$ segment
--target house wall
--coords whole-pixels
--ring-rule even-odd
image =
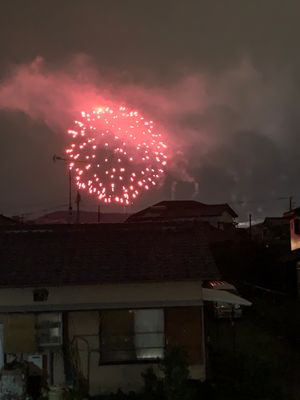
[[[43,312],[68,311],[69,338],[73,344],[73,351],[80,370],[85,377],[89,376],[91,394],[108,391],[116,391],[119,387],[126,391],[138,389],[142,384],[141,374],[150,364],[99,365],[99,311],[94,310],[109,309],[149,308],[177,309],[183,311],[182,318],[177,312],[178,320],[174,322],[175,315],[173,310],[173,328],[168,328],[167,339],[173,337],[173,343],[180,342],[184,345],[184,338],[193,337],[193,345],[199,346],[198,356],[191,361],[191,376],[196,379],[205,379],[204,342],[202,331],[202,324],[196,323],[193,330],[192,318],[189,318],[189,310],[202,318],[202,282],[176,282],[137,284],[103,285],[68,287],[48,287],[49,295],[47,302],[33,302],[33,288],[0,289],[0,319],[4,324],[4,337],[18,337],[14,344],[22,343],[23,347],[16,350],[29,354],[37,351],[34,339],[35,313]],[[53,384],[64,384],[65,378],[63,356],[62,349],[55,351],[53,357]],[[177,337],[172,330],[188,329]],[[25,342],[22,338],[28,338]],[[157,368],[155,363],[153,369]]]
[[[296,231],[295,233],[295,223],[296,219],[300,219],[297,215],[290,220],[290,233],[291,249],[292,251],[300,248],[300,233],[299,235]]]
[[[69,337],[72,344],[72,352],[77,360],[78,367],[85,378],[89,380],[90,394],[93,395],[118,390],[119,388],[126,392],[140,389],[143,383],[142,374],[151,365],[158,374],[159,372],[157,363],[150,364],[146,363],[111,365],[100,365],[99,330],[99,320],[101,317],[101,311],[73,311],[69,313]],[[184,348],[189,360],[191,376],[195,379],[205,380],[205,367],[204,344],[202,305],[196,307],[174,307],[164,309],[166,322],[165,329],[166,341],[168,345],[178,345]]]
[[[201,220],[205,222],[209,222],[212,225],[218,228],[220,224],[233,224],[234,220],[234,219],[228,212],[224,211],[221,215],[215,216],[201,216]]]

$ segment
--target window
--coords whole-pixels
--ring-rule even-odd
[[[58,347],[62,345],[62,317],[60,313],[45,313],[37,315],[37,322],[36,327],[37,343],[40,348],[53,348]]]
[[[127,362],[161,359],[164,355],[165,340],[164,329],[164,311],[160,309],[145,309],[143,310],[123,310],[105,311],[101,313],[100,334],[100,363]]]
[[[137,359],[148,359],[163,358],[164,350],[164,319],[163,310],[134,310],[135,336],[135,343],[136,355]]]

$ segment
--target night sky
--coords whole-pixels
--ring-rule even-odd
[[[81,72],[80,80],[92,80],[99,83],[99,87],[118,91],[138,106],[140,101],[143,109],[150,112],[168,131],[181,154],[173,157],[172,166],[161,188],[143,195],[129,211],[133,211],[158,201],[171,198],[172,182],[177,181],[175,199],[197,199],[209,203],[227,202],[239,213],[242,221],[251,212],[255,219],[281,214],[288,206],[287,196],[293,195],[295,204],[300,202],[299,168],[300,126],[299,100],[300,78],[299,23],[300,1],[264,0],[149,1],[115,0],[2,0],[0,18],[0,151],[1,185],[0,212],[9,215],[24,213],[28,216],[65,207],[67,200],[67,177],[64,165],[52,163],[52,154],[62,154],[66,139],[62,126],[48,123],[7,105],[1,90],[18,64],[29,65],[39,57],[49,74],[64,71],[67,75],[73,63]],[[96,210],[97,202],[83,195],[83,208]],[[56,97],[46,91],[42,101],[52,109]],[[199,191],[195,193],[193,181],[199,183]],[[184,169],[188,175],[178,173]]]

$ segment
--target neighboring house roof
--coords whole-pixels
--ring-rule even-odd
[[[33,223],[38,224],[65,224],[70,223],[69,211],[62,210],[61,211],[57,211],[46,214],[39,217],[32,221]],[[124,222],[129,216],[129,214],[123,213],[100,213],[100,223],[120,223]],[[94,224],[98,222],[98,212],[88,211],[81,210],[79,216],[79,222],[82,224]],[[73,211],[72,215],[72,219],[71,223],[76,223],[76,211]]]
[[[263,225],[270,226],[268,227],[279,226],[289,226],[289,219],[285,217],[266,217],[263,223]]]
[[[218,279],[219,275],[207,243],[204,236],[202,224],[189,224],[125,224],[37,226],[25,229],[10,229],[0,232],[0,287],[47,286],[137,282],[158,281],[203,280]]]
[[[229,213],[234,219],[238,216],[228,204],[206,204],[195,201],[163,201],[140,211],[132,215],[128,218],[127,222],[142,222],[161,221],[181,219],[194,219],[206,217],[221,216],[225,212]]]
[[[5,216],[1,214],[0,215],[0,226],[19,225],[19,221],[16,221],[16,220]]]
[[[208,243],[225,242],[239,242],[248,239],[249,235],[247,231],[247,230],[239,228],[231,229],[225,229],[225,230],[217,228],[213,226],[208,222],[203,222],[204,229],[205,233],[205,236],[208,242]]]
[[[252,233],[252,237],[261,240],[289,240],[290,224],[289,219],[285,217],[266,217],[262,223],[256,224],[251,227]]]
[[[274,229],[278,228],[289,229],[289,225],[290,223],[288,218],[286,217],[266,217],[262,222],[255,224],[252,225],[252,230],[260,230],[265,228]]]
[[[288,211],[283,214],[283,217],[291,219],[292,218],[296,216],[299,216],[300,214],[300,207],[298,207],[294,209]]]

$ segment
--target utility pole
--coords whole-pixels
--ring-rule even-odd
[[[99,224],[101,219],[100,207],[100,203],[98,206],[97,221],[98,225]]]
[[[292,211],[293,207],[293,196],[290,196],[289,199],[289,211]]]
[[[252,238],[252,215],[250,212],[249,217],[249,237],[251,241]]]
[[[79,224],[80,222],[80,207],[81,197],[78,189],[77,191],[76,200],[76,224]]]
[[[72,205],[72,170],[69,166],[69,173],[68,177],[69,191],[68,195],[69,199],[68,204],[68,221],[71,225],[72,221],[73,208]],[[67,163],[75,162],[74,161],[74,160],[58,156],[54,154],[52,158],[54,162],[59,161],[63,161]],[[76,201],[77,207],[76,222],[77,220],[79,224],[79,204],[81,200],[79,193],[79,191],[77,191]],[[80,160],[76,160],[76,162],[83,163],[87,163],[87,161]]]
[[[288,200],[289,204],[288,202],[289,206],[287,207],[289,207],[289,211],[292,211],[293,207],[293,201],[294,197],[295,196],[291,195],[288,197],[279,197],[278,200]]]
[[[69,203],[68,208],[69,216],[68,214],[69,223],[73,222],[72,221],[72,171],[69,167]]]

